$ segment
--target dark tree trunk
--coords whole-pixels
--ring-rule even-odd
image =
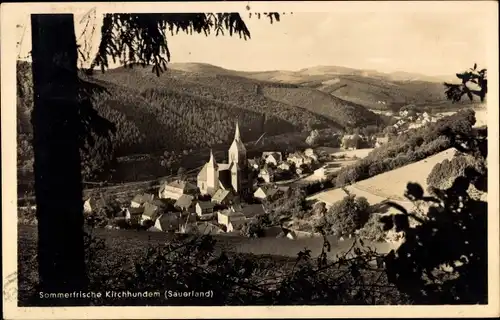
[[[84,255],[83,208],[78,128],[80,123],[79,118],[77,58],[77,48],[72,14],[32,14],[31,18],[32,28],[32,64],[34,95],[34,106],[32,115],[34,158],[35,189],[38,225],[38,252],[40,291],[49,292],[72,292],[84,289],[87,284]],[[48,301],[43,299],[47,304],[73,304],[81,300]]]

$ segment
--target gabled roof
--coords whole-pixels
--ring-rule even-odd
[[[214,195],[213,194],[212,200],[214,201],[221,202],[225,200],[230,194],[231,192],[230,190],[218,189]]]
[[[246,218],[244,214],[241,212],[236,212],[226,209],[224,210],[219,212],[219,214],[221,214],[227,216],[231,218]]]
[[[154,198],[155,197],[151,194],[147,193],[142,193],[144,194],[139,194],[135,196],[132,200],[132,202],[134,202],[142,204],[146,202],[152,201]]]
[[[280,160],[282,159],[282,155],[281,152],[272,151],[270,152],[264,152],[263,151],[262,156],[264,159],[270,156],[273,156],[276,160]]]
[[[152,204],[148,202],[146,202],[144,206],[144,210],[143,215],[151,218],[155,218],[158,210],[158,208],[157,206]]]
[[[253,204],[251,205],[244,206],[240,209],[242,210],[241,212],[248,218],[265,214],[265,210],[262,204]]]
[[[134,208],[135,207],[131,207],[127,209],[131,216],[132,215],[142,215],[144,211],[144,207]]]
[[[188,209],[193,204],[194,198],[193,196],[184,194],[175,202],[175,206],[178,207],[185,209]]]
[[[198,201],[197,204],[197,206],[199,206],[203,209],[211,209],[215,206],[214,205],[212,202],[208,201]]]
[[[158,219],[160,226],[163,231],[167,230],[178,229],[180,224],[182,223],[181,219],[174,213],[167,213],[159,216]]]
[[[206,181],[207,179],[207,162],[202,168],[198,174],[197,178],[199,182],[200,181]]]
[[[181,189],[183,190],[187,188],[192,189],[197,187],[193,184],[187,181],[179,180],[175,180],[168,183],[164,184],[164,186],[167,185],[170,187]]]
[[[229,223],[230,224],[233,226],[233,229],[236,229],[245,224],[247,222],[244,220],[230,220]]]

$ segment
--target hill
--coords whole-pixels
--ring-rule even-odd
[[[437,77],[405,72],[384,73],[373,70],[365,70],[335,66],[318,66],[306,68],[296,71],[283,71],[279,70],[258,72],[246,72],[230,70],[206,64],[188,63],[174,63],[169,66],[173,69],[189,72],[206,73],[210,72],[216,74],[238,76],[256,80],[292,84],[302,87],[314,88],[332,95],[343,100],[369,108],[384,110],[397,109],[406,104],[414,104],[422,108],[433,107],[437,109],[456,109],[469,104],[467,100],[458,104],[452,104],[445,99],[443,81],[455,81],[449,77]]]
[[[267,136],[272,136],[310,130],[310,124],[313,123],[319,128],[343,129],[344,125],[349,124],[345,119],[357,118],[366,119],[367,125],[379,117],[362,108],[353,111],[347,108],[345,113],[316,112],[314,106],[296,106],[271,99],[259,92],[263,88],[286,85],[243,78],[231,75],[224,76],[211,73],[197,73],[169,70],[157,78],[149,68],[136,67],[132,69],[118,68],[105,73],[98,72],[92,77],[81,77],[85,80],[106,89],[108,93],[93,93],[94,106],[101,116],[110,120],[117,125],[116,147],[117,155],[128,155],[134,153],[146,153],[163,149],[172,150],[199,149],[228,143],[233,138],[235,121],[239,120],[242,136],[245,141],[255,141],[265,132]],[[18,110],[20,135],[30,132],[29,115],[32,103],[28,94],[19,96]],[[31,85],[31,75],[30,64],[19,62],[18,71],[19,84],[28,90]],[[331,108],[349,107],[349,102],[342,105],[332,102]],[[364,124],[361,119],[356,124]]]

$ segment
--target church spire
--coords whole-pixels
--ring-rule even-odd
[[[212,149],[210,149],[210,158],[208,163],[215,166],[216,164],[215,157],[214,157]]]
[[[236,121],[236,127],[234,140],[239,141],[241,141],[239,126],[238,121]]]

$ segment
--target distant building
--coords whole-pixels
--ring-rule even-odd
[[[155,222],[154,227],[160,231],[167,232],[174,232],[178,231],[182,222],[179,213],[170,212],[161,215],[157,218]]]
[[[230,147],[228,152],[229,156],[229,163],[217,163],[211,150],[209,160],[202,168],[197,177],[197,185],[201,193],[213,195],[221,188],[226,189],[231,189],[237,193],[244,193],[248,188],[248,167],[246,149],[241,139],[238,123],[236,123],[236,128],[234,140]]]
[[[148,202],[147,201],[144,205],[144,210],[142,214],[140,223],[143,224],[148,220],[155,222],[156,219],[160,212],[159,207],[155,205]]]
[[[97,198],[91,197],[84,201],[83,210],[85,214],[95,213],[97,209],[104,208],[106,205],[105,200],[101,198]]]
[[[194,211],[194,196],[190,195],[183,195],[175,202],[174,206],[177,208],[178,208],[183,211],[192,212]]]
[[[159,194],[159,199],[172,199],[177,200],[181,195],[186,194],[194,195],[197,191],[197,186],[191,183],[184,181],[180,180],[176,180],[171,182],[165,183],[160,187]]]
[[[246,222],[246,218],[244,214],[240,212],[235,212],[231,210],[225,210],[218,212],[217,219],[219,224],[226,226],[226,228],[227,232],[231,232],[236,230],[240,227]]]
[[[153,194],[146,193],[137,195],[132,199],[130,207],[131,206],[133,208],[137,208],[143,206],[145,203],[153,201],[154,197],[154,195]]]
[[[291,191],[290,187],[286,186],[261,186],[253,194],[254,198],[262,200],[271,200],[281,195],[286,194]]]
[[[262,178],[266,183],[269,183],[274,181],[274,170],[270,168],[266,167],[261,169],[258,175],[258,177]]]
[[[142,215],[144,212],[144,207],[138,207],[140,208],[135,207],[125,208],[125,219],[132,224],[140,224],[142,220]]]
[[[278,167],[279,168],[282,170],[288,171],[288,169],[289,171],[291,167],[290,163],[286,162],[282,162]]]
[[[359,147],[362,140],[362,138],[360,135],[356,134],[351,134],[353,135],[344,135],[341,141],[341,146],[343,149],[350,150],[355,150]]]
[[[296,167],[299,167],[304,164],[310,164],[312,163],[312,159],[299,152],[295,152],[295,153],[290,154],[287,159],[288,162],[293,163],[294,163]]]
[[[304,155],[310,158],[315,161],[318,161],[318,157],[316,153],[313,148],[309,148],[304,151]]]
[[[276,166],[281,162],[282,162],[282,154],[279,152],[263,152],[262,157],[264,159],[265,163],[272,164]]]
[[[195,211],[198,217],[203,220],[207,220],[212,218],[214,214],[214,205],[212,202],[208,201],[198,201],[195,206]]]
[[[228,205],[232,202],[235,197],[234,193],[230,190],[219,189],[213,196],[211,200],[213,202],[217,204],[224,205]]]

